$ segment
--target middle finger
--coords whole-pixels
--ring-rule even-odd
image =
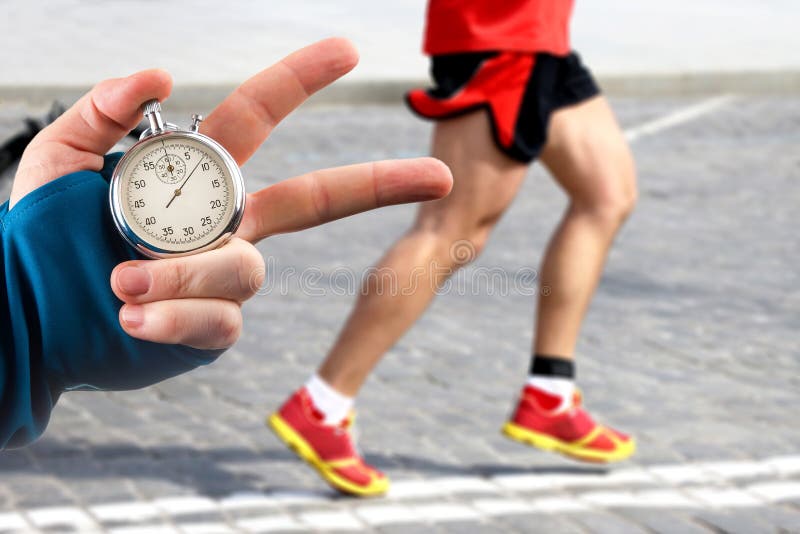
[[[252,297],[261,285],[265,276],[264,259],[254,246],[240,238],[234,238],[223,247],[199,254],[184,257],[155,260],[137,260],[125,262],[117,266],[111,274],[111,287],[118,298],[129,304],[140,304],[166,300],[196,298],[215,298],[242,302]]]
[[[341,38],[329,38],[296,51],[274,65],[260,72],[242,84],[215,109],[201,127],[201,132],[215,139],[229,151],[239,165],[244,164],[259,147],[278,123],[312,94],[333,82],[351,70],[358,62],[358,54],[351,42]]]

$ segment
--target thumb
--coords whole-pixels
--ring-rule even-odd
[[[140,107],[146,100],[153,99],[164,100],[170,94],[172,83],[170,75],[164,71],[154,69],[139,72],[128,77],[106,80],[97,85],[54,122],[39,133],[28,146],[22,156],[10,196],[10,207],[26,194],[63,175],[82,170],[98,170],[102,168],[104,154],[141,121]]]

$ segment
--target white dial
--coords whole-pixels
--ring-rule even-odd
[[[226,233],[241,206],[238,197],[242,195],[238,168],[233,169],[219,149],[197,134],[170,132],[146,140],[133,148],[120,163],[119,179],[111,193],[117,195],[116,203],[128,231],[135,234],[136,241],[143,242],[146,248],[169,253],[184,253],[206,247]]]

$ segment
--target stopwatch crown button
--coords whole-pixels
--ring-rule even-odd
[[[143,106],[143,113],[145,118],[149,121],[150,125],[149,131],[143,132],[143,137],[146,135],[158,134],[164,131],[165,125],[161,115],[161,107],[159,101],[155,99],[153,99],[146,102]]]
[[[159,100],[153,99],[144,103],[143,108],[142,107],[144,116],[147,116],[151,114],[161,112],[161,106]]]

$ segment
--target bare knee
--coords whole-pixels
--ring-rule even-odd
[[[494,223],[489,224],[479,224],[464,228],[443,226],[436,228],[425,227],[424,225],[416,225],[409,231],[409,235],[418,242],[424,243],[424,248],[429,252],[425,255],[430,257],[434,263],[448,272],[452,273],[474,261],[483,251]]]
[[[486,246],[493,224],[482,224],[458,235],[449,235],[441,244],[447,247],[447,257],[446,261],[448,266],[454,269],[458,269],[467,265],[475,260],[482,253]]]
[[[571,195],[571,208],[594,218],[598,224],[607,229],[614,231],[620,227],[633,211],[637,201],[638,193],[636,185],[635,170],[631,164],[630,168],[610,172],[606,171],[599,171],[588,178],[594,185],[588,194],[576,195]]]

